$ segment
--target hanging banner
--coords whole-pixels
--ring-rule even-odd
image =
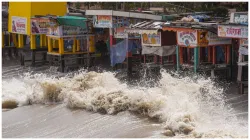
[[[177,31],[177,36],[178,40],[177,38],[178,42],[177,40],[178,45],[189,47],[192,46],[192,47],[196,47],[197,45],[197,31],[195,30],[193,31]]]
[[[141,35],[142,43],[142,45],[147,46],[161,46],[161,33],[159,32],[156,34],[145,34],[145,33]]]
[[[48,28],[50,25],[50,20],[48,19],[35,18],[31,18],[31,33],[34,34],[47,34],[48,32]]]
[[[114,28],[114,37],[117,38],[127,38],[127,33],[125,33],[125,27],[122,27],[118,28]]]
[[[201,46],[208,46],[208,32],[206,31],[198,31],[198,45]]]
[[[12,33],[27,34],[27,18],[12,16],[11,19],[11,23],[12,31],[11,29]]]
[[[218,35],[211,32],[208,32],[208,37],[207,35],[208,39],[208,42],[209,40],[208,46],[223,45],[228,45],[232,44],[232,39],[230,38],[224,38],[218,37]]]
[[[248,38],[248,27],[246,26],[234,26],[230,25],[232,26],[228,25],[218,25],[218,36],[221,37],[236,38]]]
[[[108,16],[96,15],[98,16],[93,16],[93,21],[94,27],[99,28],[112,28],[113,27],[112,24],[112,16]]]

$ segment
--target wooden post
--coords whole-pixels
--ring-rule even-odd
[[[208,58],[208,62],[211,62],[211,47],[209,46],[206,48],[208,49],[207,52]]]
[[[23,40],[23,35],[22,34],[18,34],[18,41],[19,39],[18,44],[18,48],[23,48],[24,43]]]
[[[48,42],[47,40],[48,44],[48,52],[52,52],[52,46],[51,39],[52,38],[48,37],[47,38]]]
[[[176,63],[177,71],[181,70],[180,69],[179,55],[180,54],[179,51],[179,46],[177,44],[176,49]]]
[[[226,53],[227,57],[227,62],[225,63],[230,64],[230,60],[231,62],[230,57],[230,51],[231,47],[228,45],[227,47],[226,45],[227,51]]]
[[[5,41],[3,40],[5,40],[4,36],[4,32],[2,32],[2,48],[4,48],[4,45]]]
[[[64,54],[64,42],[63,38],[60,38],[59,41],[59,54],[62,54],[60,55]]]
[[[199,60],[199,47],[198,46],[194,48],[194,72],[197,73],[198,66]]]
[[[80,40],[76,40],[76,44],[77,48],[76,50],[77,52],[80,51]]]
[[[18,45],[17,38],[16,39],[16,34],[13,33],[12,36],[13,42],[15,47],[19,46]]]
[[[187,48],[187,57],[188,61],[187,59],[188,64],[190,64],[190,62],[191,56],[190,58],[191,54],[190,48]]]
[[[30,47],[32,50],[36,49],[36,35],[30,35]]]
[[[75,37],[73,43],[73,48],[72,52],[75,53],[76,51],[76,44],[77,46],[76,42],[77,44],[76,39]]]
[[[180,64],[183,64],[183,49],[180,45],[179,50],[179,54],[180,60]]]
[[[216,46],[212,46],[213,54],[213,65],[217,64],[216,63]]]

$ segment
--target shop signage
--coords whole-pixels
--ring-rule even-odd
[[[125,33],[125,27],[122,27],[118,28],[114,28],[114,37],[117,38],[127,38],[127,33]]]
[[[87,29],[84,29],[80,27],[70,26],[66,26],[62,25],[64,26],[60,26],[49,28],[48,29],[48,34],[56,36],[66,36],[79,35],[83,35],[87,33]]]
[[[128,27],[130,24],[129,18],[125,17],[119,17],[115,16],[117,17],[113,17],[113,28],[126,27]]]
[[[248,13],[231,13],[230,22],[235,23],[245,24],[248,23]]]
[[[12,27],[11,31],[14,33],[25,34],[27,34],[27,18],[12,16],[11,19],[11,29]]]
[[[48,27],[50,27],[50,23],[49,19],[33,18],[31,20],[31,33],[34,34],[47,34],[48,32]]]
[[[248,39],[240,39],[240,46],[248,46]]]
[[[98,16],[93,16],[93,23],[95,28],[112,28],[112,16],[108,16],[104,15],[106,16],[100,15],[96,15]]]
[[[199,31],[198,34],[198,42],[199,46],[208,46],[208,32],[206,31]]]
[[[224,38],[218,37],[218,35],[211,32],[208,32],[208,42],[209,40],[208,46],[223,45],[232,44],[232,39],[230,38]]]
[[[218,36],[221,37],[236,38],[248,38],[248,27],[246,26],[234,26],[230,25],[232,26],[228,25],[219,25],[218,28]]]
[[[147,33],[142,34],[141,39],[142,37],[142,45],[148,46],[146,45],[151,46],[161,46],[161,33],[159,32],[156,34],[145,34]]]
[[[189,47],[190,46],[194,47],[197,46],[197,31],[195,30],[193,31],[177,31],[178,45],[185,46]]]

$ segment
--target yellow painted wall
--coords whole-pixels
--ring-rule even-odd
[[[67,3],[65,2],[32,2],[31,9],[31,16],[38,15],[46,15],[48,14],[60,16],[64,16],[67,12]]]
[[[67,3],[65,2],[9,2],[9,18],[8,31],[11,32],[12,32],[11,23],[11,17],[14,16],[24,17],[27,18],[27,34],[30,35],[31,30],[30,22],[30,18],[35,15],[45,15],[49,14],[53,15],[62,16],[66,14],[67,12]]]
[[[25,17],[27,18],[27,35],[30,31],[30,18],[29,18],[31,14],[31,2],[9,2],[9,8],[8,29],[9,32],[12,32],[11,24],[12,18],[11,18],[12,16]]]

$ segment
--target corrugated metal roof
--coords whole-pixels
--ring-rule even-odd
[[[167,22],[156,22],[152,21],[150,22],[142,21],[144,22],[140,22],[132,26],[132,30],[133,28],[138,29],[161,29],[162,27],[162,25],[170,24]]]

